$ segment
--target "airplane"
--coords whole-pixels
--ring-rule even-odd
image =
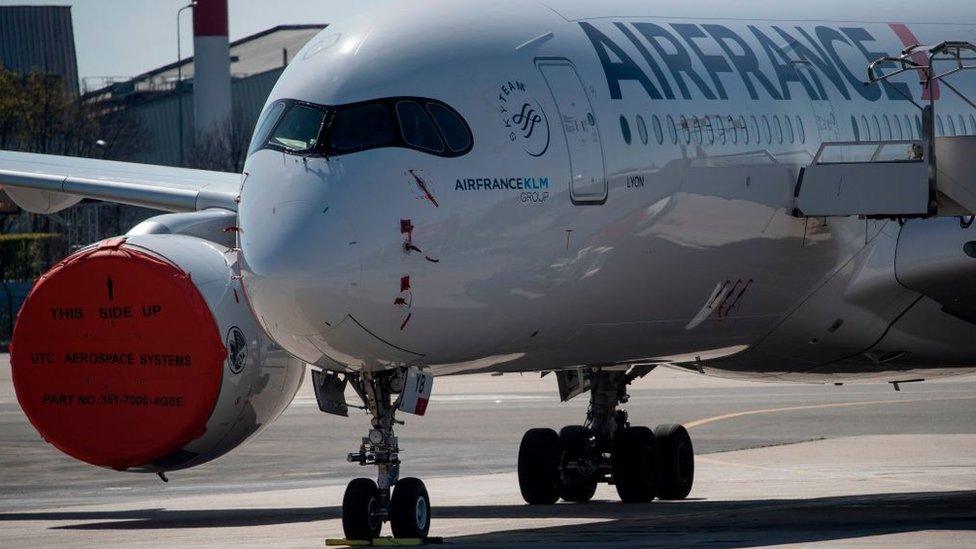
[[[605,0],[450,2],[390,3],[330,26],[309,42],[284,71],[260,115],[242,175],[10,152],[0,153],[0,185],[25,210],[50,215],[89,198],[167,211],[122,235],[81,249],[38,280],[18,316],[11,351],[13,380],[21,407],[43,438],[73,458],[114,470],[161,474],[210,462],[260,432],[289,405],[310,365],[319,406],[327,413],[348,415],[345,389],[351,386],[371,416],[369,431],[349,461],[378,468],[378,477],[353,479],[343,497],[343,530],[349,539],[372,539],[388,521],[396,538],[424,538],[430,529],[430,497],[421,479],[401,478],[396,413],[424,414],[437,376],[471,373],[552,372],[563,400],[589,393],[590,407],[579,425],[525,432],[518,454],[519,489],[528,505],[588,501],[599,483],[612,483],[624,503],[686,498],[694,484],[694,445],[682,425],[633,426],[623,407],[629,384],[657,367],[676,367],[716,376],[826,383],[875,378],[896,383],[973,371],[976,360],[976,301],[970,289],[976,250],[970,182],[976,109],[965,93],[976,89],[969,63],[976,52],[976,4],[952,0],[923,13],[905,1],[751,3]],[[936,73],[936,61],[949,59],[950,69]]]

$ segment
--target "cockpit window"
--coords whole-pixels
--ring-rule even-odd
[[[407,143],[419,148],[434,152],[444,152],[444,145],[438,131],[421,105],[412,101],[400,101],[396,107],[397,115],[400,123],[402,136]]]
[[[266,110],[262,117],[252,138],[249,148],[248,155],[252,154],[261,148],[265,143],[270,133],[279,119],[286,106],[285,102],[276,102]]]
[[[373,149],[391,147],[406,148],[444,157],[457,157],[469,153],[474,141],[470,128],[460,114],[444,103],[431,99],[408,97],[394,97],[338,106],[328,106],[287,99],[278,101],[268,108],[260,119],[249,149],[249,155],[261,149],[272,149],[291,154],[333,156],[355,153]]]
[[[436,103],[429,103],[427,106],[449,149],[453,152],[457,153],[468,149],[471,144],[471,136],[466,126],[459,116],[444,106]]]
[[[325,112],[316,108],[301,104],[294,104],[286,112],[269,139],[269,145],[279,147],[291,152],[302,152],[309,151],[315,147],[322,125],[325,116]]]
[[[359,151],[390,144],[396,139],[395,129],[390,116],[389,108],[386,104],[374,103],[337,110],[328,128],[327,135],[327,146],[335,154]]]

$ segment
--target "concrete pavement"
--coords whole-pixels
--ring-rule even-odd
[[[518,441],[526,428],[577,423],[583,419],[585,400],[559,404],[553,379],[534,376],[470,376],[438,379],[427,418],[406,417],[408,425],[398,431],[403,448],[403,474],[425,479],[434,505],[434,533],[463,548],[529,544],[589,547],[699,544],[727,547],[801,543],[951,546],[976,544],[976,383],[972,378],[903,386],[899,393],[884,385],[817,386],[765,384],[719,380],[659,369],[633,387],[629,409],[633,423],[683,422],[689,425],[699,459],[695,487],[688,501],[630,505],[617,503],[613,487],[601,486],[593,504],[531,507],[522,504],[514,471]],[[6,356],[0,361],[0,547],[124,545],[139,547],[292,547],[321,546],[324,538],[341,536],[340,505],[344,484],[352,477],[373,474],[343,460],[366,430],[367,417],[336,418],[319,413],[310,392],[302,394],[284,416],[261,437],[213,464],[175,475],[167,485],[150,476],[117,474],[74,462],[41,441],[20,412],[10,388]]]

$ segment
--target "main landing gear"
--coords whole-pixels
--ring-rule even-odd
[[[570,502],[587,502],[593,497],[598,483],[604,482],[614,485],[621,500],[628,503],[651,502],[655,497],[665,500],[681,500],[690,493],[694,478],[694,454],[691,439],[682,425],[661,425],[654,429],[629,424],[626,411],[617,409],[617,405],[628,402],[626,387],[637,377],[632,372],[592,369],[583,373],[584,380],[590,383],[590,402],[585,425],[566,426],[559,432],[546,428],[530,429],[522,438],[518,458],[518,474],[520,490],[525,501],[530,504],[553,504],[560,499]]]
[[[362,442],[358,452],[349,454],[347,460],[364,465],[376,465],[378,469],[377,481],[364,477],[352,480],[347,486],[343,500],[342,522],[345,538],[352,540],[372,540],[379,537],[384,522],[390,522],[393,535],[398,538],[426,538],[430,527],[431,509],[429,497],[423,482],[415,478],[399,478],[399,454],[398,441],[393,431],[394,423],[402,423],[395,419],[395,413],[404,394],[404,385],[408,379],[403,369],[364,373],[360,376],[346,378],[351,382],[372,416],[371,429]],[[399,396],[393,401],[394,393]]]

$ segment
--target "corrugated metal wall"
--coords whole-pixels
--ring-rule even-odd
[[[254,126],[269,95],[284,69],[280,68],[234,81],[233,90],[233,102],[234,114],[249,122],[250,126]]]
[[[70,7],[66,6],[10,6],[0,8],[0,60],[6,68],[25,73],[37,68],[48,74],[62,75],[67,89],[78,93],[78,74],[75,45]]]
[[[187,149],[191,142],[193,123],[193,93],[183,92],[182,94],[173,93],[134,105],[130,108],[138,117],[150,140],[147,150],[131,160],[137,162],[166,165],[179,165],[179,107],[181,94],[184,122],[184,138]],[[278,79],[283,69],[277,69],[244,78],[234,79],[232,83],[233,115],[249,133],[254,126],[267,98]]]

